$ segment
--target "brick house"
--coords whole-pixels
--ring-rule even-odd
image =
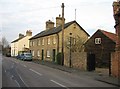
[[[56,27],[54,27],[54,22],[50,21],[50,20],[46,22],[46,30],[43,31],[39,33],[31,38],[30,39],[30,49],[32,53],[33,57],[33,59],[37,59],[41,60],[50,61],[56,62],[56,57],[57,53],[61,52],[62,44],[62,17],[60,16],[58,17],[56,17]],[[69,46],[68,48],[69,42],[70,34],[72,34],[71,37],[73,38],[72,43],[74,40],[74,45],[75,43],[75,38],[79,37],[80,39],[78,40],[82,40],[82,45],[86,42],[89,36],[89,34],[75,21],[70,21],[72,22],[65,23],[64,26],[64,64],[65,66],[69,66],[69,61],[70,63],[69,56],[70,58],[70,53]],[[85,66],[86,58],[86,54],[82,51],[84,53],[80,53],[83,54],[78,56],[77,57],[76,59],[75,56],[72,56],[74,55],[72,51],[72,54],[71,53],[72,57],[71,56],[72,63],[72,67],[80,67],[78,68]],[[80,64],[80,60],[84,61]]]
[[[26,51],[26,48],[28,51],[29,47],[29,40],[32,36],[32,32],[29,30],[27,30],[25,35],[24,35],[20,33],[18,38],[15,40],[11,42],[11,56],[17,56],[20,51]]]
[[[119,78],[120,81],[120,1],[118,0],[116,1],[114,1],[113,4],[113,14],[115,21],[115,27],[114,25],[116,32],[116,45],[115,52],[113,52],[111,56],[112,58],[112,66],[111,67],[112,71],[112,75]]]
[[[109,70],[109,74],[111,74],[111,53],[115,51],[116,39],[116,35],[113,33],[112,33],[102,30],[98,29],[100,30],[97,30],[85,44],[85,51],[86,51],[88,55],[87,62],[87,69],[90,70],[95,70],[95,68],[108,68]]]

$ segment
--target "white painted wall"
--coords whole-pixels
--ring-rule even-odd
[[[33,36],[25,36],[25,37],[16,42],[12,43],[11,44],[11,56],[17,56],[19,51],[23,51],[24,47],[26,48],[29,48],[29,39]],[[26,46],[24,46],[24,45],[25,45]]]

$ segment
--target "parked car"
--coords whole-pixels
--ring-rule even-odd
[[[16,58],[21,60],[25,60],[23,61],[28,60],[32,61],[32,54],[30,53],[23,53],[19,54]]]
[[[6,57],[11,57],[11,53],[6,53]]]

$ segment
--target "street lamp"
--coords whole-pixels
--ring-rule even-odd
[[[71,69],[71,40],[72,36],[71,38],[72,34],[71,32],[70,34],[70,51],[69,62],[69,66]]]

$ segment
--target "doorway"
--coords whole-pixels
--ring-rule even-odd
[[[44,60],[44,50],[42,48],[42,60]]]
[[[55,62],[56,51],[57,50],[53,49],[53,62]]]
[[[95,69],[95,54],[88,54],[87,59],[87,70],[90,71],[94,71]]]

